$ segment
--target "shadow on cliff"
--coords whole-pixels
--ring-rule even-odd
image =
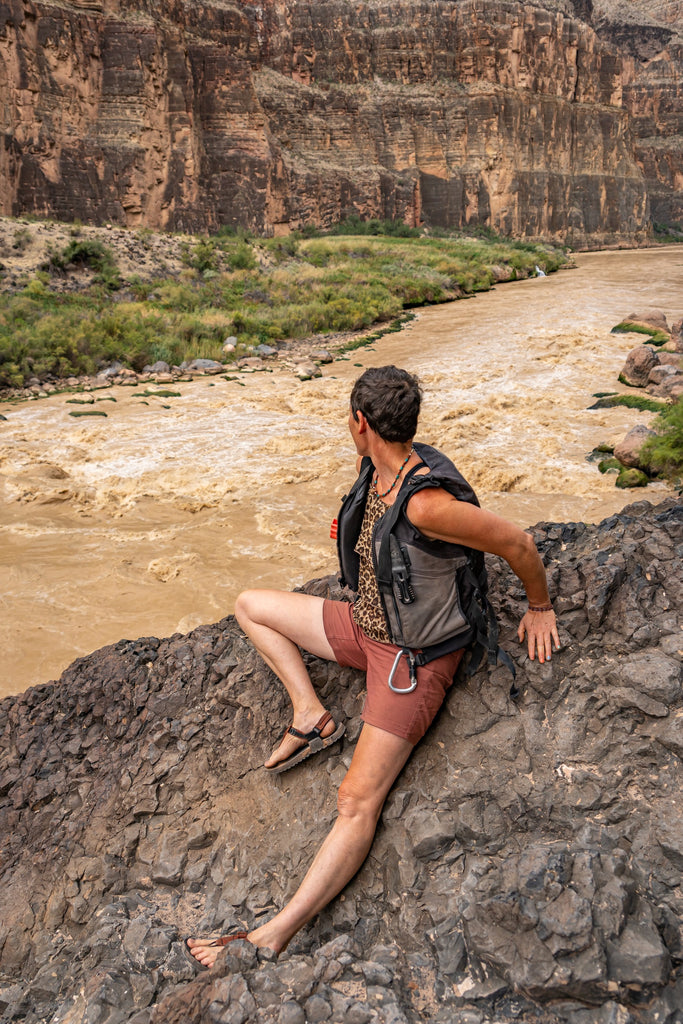
[[[344,744],[278,778],[267,776],[260,767],[288,719],[284,693],[230,618],[181,636],[123,641],[76,661],[57,683],[38,687],[0,704],[0,819],[2,834],[0,1012],[4,1021],[106,1024],[188,1021],[243,1022],[367,1021],[446,1021],[565,1020],[573,1024],[682,1021],[683,817],[678,779],[683,755],[681,649],[683,505],[671,500],[655,508],[643,501],[597,526],[543,524],[535,528],[561,623],[563,648],[546,666],[528,662],[514,635],[524,604],[520,583],[498,559],[491,562],[492,589],[506,645],[518,662],[522,696],[513,704],[506,670],[482,671],[453,689],[438,721],[413,756],[389,798],[371,855],[354,882],[277,960],[238,943],[216,970],[196,976],[179,938],[261,920],[291,895],[334,817],[335,797],[360,728],[362,675],[310,658],[310,669],[327,705],[341,709],[349,722]],[[321,595],[337,589],[333,577],[306,586]]]

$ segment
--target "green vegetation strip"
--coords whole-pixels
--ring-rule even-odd
[[[623,321],[612,328],[611,333],[636,333],[648,336],[652,345],[661,346],[670,340],[670,335],[662,330],[643,324],[627,321]]]
[[[601,398],[588,408],[592,410],[621,406],[642,411],[661,412],[667,408],[667,403],[653,399],[638,395],[614,395]]]
[[[92,416],[107,417],[107,413],[102,410],[79,410],[77,411],[70,411],[69,415],[73,417],[83,417]]]
[[[139,372],[144,366],[162,360],[173,366],[198,357],[234,362],[258,345],[328,333],[364,331],[374,325],[392,325],[410,308],[447,301],[491,288],[496,281],[534,277],[536,264],[548,274],[567,262],[562,252],[550,246],[495,238],[458,235],[431,238],[396,223],[350,221],[328,236],[259,239],[235,236],[227,232],[186,246],[186,269],[181,277],[145,282],[134,278],[126,282],[131,297],[113,296],[120,282],[112,254],[99,243],[75,240],[60,253],[51,253],[43,271],[20,292],[0,294],[0,387],[21,387],[29,377],[92,375],[117,360]],[[49,286],[52,276],[67,274],[74,264],[87,265],[94,273],[95,281],[86,293],[56,293]],[[234,353],[223,354],[224,340],[232,335],[237,339]]]

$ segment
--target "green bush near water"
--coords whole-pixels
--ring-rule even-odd
[[[509,278],[533,275],[536,263],[549,273],[566,262],[562,252],[547,246],[476,237],[415,237],[415,229],[387,228],[384,234],[376,233],[377,224],[369,223],[368,232],[307,238],[254,239],[223,233],[187,249],[188,270],[179,278],[132,284],[132,301],[115,301],[110,293],[119,274],[100,242],[73,239],[61,254],[51,256],[50,269],[62,272],[75,261],[95,267],[99,281],[92,290],[78,294],[57,294],[48,289],[43,278],[33,280],[21,293],[0,295],[0,386],[21,386],[30,376],[61,378],[95,373],[116,359],[138,371],[159,359],[175,365],[193,357],[226,360],[221,347],[229,334],[238,337],[234,360],[256,345],[326,333],[355,331],[395,321],[407,308],[446,301],[490,288],[504,267]]]
[[[642,462],[649,469],[679,485],[683,476],[683,398],[679,398],[676,402],[668,406],[657,418],[653,424],[658,436],[647,441],[643,447],[640,457]]]

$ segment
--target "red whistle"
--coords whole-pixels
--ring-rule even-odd
[[[337,518],[333,519],[330,529],[330,537],[333,541],[337,539],[337,524],[338,526]]]

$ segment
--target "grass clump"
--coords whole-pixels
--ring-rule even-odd
[[[642,411],[661,412],[667,408],[667,403],[639,395],[611,395],[611,396],[599,398],[600,399],[588,408],[592,410],[621,406]]]
[[[675,403],[669,405],[662,411],[652,425],[657,433],[657,437],[648,439],[641,450],[640,457],[643,464],[653,471],[680,486],[683,475],[683,398],[679,398]]]
[[[645,335],[650,337],[650,343],[656,346],[661,346],[670,340],[670,335],[662,330],[644,324],[636,323],[629,321],[622,321],[611,329],[611,333],[636,333]]]
[[[41,269],[52,272],[65,273],[67,268],[70,264],[90,267],[94,272],[94,281],[108,291],[117,291],[121,286],[121,278],[112,251],[98,239],[86,239],[72,238],[68,245],[59,253],[51,252],[48,259]]]
[[[102,410],[92,410],[82,410],[70,411],[69,415],[73,417],[81,417],[92,416],[107,417],[107,413]]]

